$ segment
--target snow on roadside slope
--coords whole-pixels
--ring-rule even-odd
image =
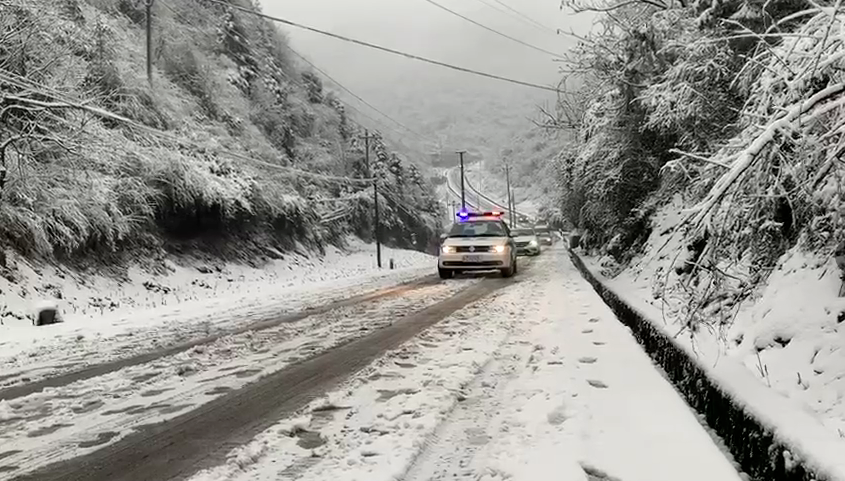
[[[832,259],[823,259],[794,247],[783,256],[764,286],[744,303],[732,323],[720,333],[701,328],[694,336],[695,355],[744,404],[765,422],[798,447],[815,454],[819,461],[845,480],[845,463],[839,460],[845,449],[845,327],[839,314],[845,310],[845,299],[838,298],[840,283],[838,269]],[[663,284],[676,282],[677,277],[671,270],[673,261],[683,262],[681,237],[669,237],[684,207],[679,198],[655,215],[652,234],[643,255],[614,279],[603,281],[614,291],[671,335],[680,332],[674,313],[679,300],[670,299],[667,306],[658,298],[663,292]],[[688,330],[677,340],[692,352],[692,342]],[[595,274],[602,278],[596,259],[586,260]]]
[[[586,481],[603,473],[628,481],[739,481],[739,477],[677,394],[655,369],[635,341],[576,272],[560,250],[549,250],[519,282],[439,323],[400,348],[380,358],[344,386],[256,437],[253,442],[232,452],[226,465],[196,474],[190,481],[231,481],[291,479],[310,481],[331,479],[337,481],[452,480],[457,477],[481,480],[546,481]]]
[[[61,292],[60,306],[65,312],[63,324],[35,328],[29,320],[6,317],[4,325],[0,326],[0,371],[5,373],[51,366],[51,373],[128,355],[200,335],[216,333],[271,314],[279,315],[389,286],[433,273],[433,258],[427,254],[411,251],[384,249],[384,259],[395,258],[397,270],[376,269],[374,247],[354,240],[345,252],[331,247],[323,259],[292,254],[259,267],[230,264],[215,266],[196,264],[180,267],[173,264],[170,274],[153,276],[132,268],[126,283],[104,277],[83,278],[46,267],[38,273],[30,266],[18,260],[18,283],[10,286],[8,280],[0,278],[0,310],[24,312],[29,308],[33,292]],[[23,290],[29,293],[25,298],[15,293]],[[48,280],[52,283],[50,289],[42,289]],[[64,366],[54,366],[61,360]]]

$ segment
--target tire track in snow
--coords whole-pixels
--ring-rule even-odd
[[[206,336],[179,344],[126,358],[99,364],[91,365],[81,369],[31,382],[0,389],[0,400],[8,401],[42,391],[47,388],[58,388],[79,381],[98,377],[125,368],[151,362],[161,358],[177,354],[205,344],[209,344],[227,336],[235,335],[247,332],[264,330],[288,323],[292,323],[337,309],[369,301],[392,297],[400,296],[410,291],[438,282],[435,276],[428,276],[422,279],[376,291],[343,299],[307,309],[294,313],[256,321],[241,327]],[[26,372],[21,372],[16,374],[25,376]]]
[[[476,453],[487,443],[493,433],[489,432],[492,419],[499,410],[508,378],[513,376],[520,370],[524,369],[532,347],[519,342],[505,341],[499,351],[490,359],[470,386],[463,400],[455,408],[449,416],[426,441],[421,452],[402,479],[406,481],[427,481],[461,479],[477,479],[478,475],[471,466],[471,462]]]
[[[18,473],[64,459],[119,440],[140,426],[170,418],[256,380],[261,375],[270,373],[392,324],[398,316],[411,313],[451,297],[479,280],[471,279],[450,281],[421,287],[396,298],[379,299],[337,309],[294,324],[283,324],[255,332],[251,331],[221,338],[199,349],[163,358],[147,365],[129,367],[106,375],[26,397],[9,404],[19,407],[14,418],[0,424],[0,437],[21,452],[10,455],[0,463],[7,468],[14,467]]]
[[[420,453],[403,476],[398,478],[403,481],[506,480],[514,476],[501,458],[503,447],[513,443],[497,446],[498,440],[512,436],[528,436],[521,439],[523,444],[542,448],[542,429],[565,432],[576,438],[583,435],[580,422],[571,420],[571,416],[579,411],[580,401],[567,395],[555,402],[545,404],[546,413],[539,412],[546,427],[536,431],[523,428],[521,413],[524,408],[536,410],[540,406],[533,403],[535,397],[549,397],[537,391],[537,383],[550,379],[549,369],[553,370],[552,378],[571,386],[572,394],[577,395],[579,383],[592,384],[575,364],[593,364],[597,358],[583,357],[577,361],[553,342],[548,344],[548,324],[554,322],[571,322],[575,319],[559,320],[560,312],[546,309],[532,317],[533,322],[518,323],[471,384],[470,392],[426,441]],[[561,452],[562,457],[571,459],[566,471],[557,472],[558,479],[576,479],[581,476],[588,481],[620,481],[597,468],[586,464],[571,453]],[[568,296],[577,297],[578,288],[570,284],[559,286],[546,282],[546,290],[535,293],[534,304],[560,294],[559,287],[565,287]],[[574,342],[595,348],[590,338]],[[550,261],[560,257],[553,251],[546,256]],[[594,325],[596,321],[588,320],[586,325]],[[523,399],[515,404],[514,399]]]
[[[402,477],[402,481],[438,481],[468,479],[478,480],[479,475],[472,466],[473,457],[496,435],[496,428],[507,429],[491,423],[505,404],[508,382],[518,377],[536,362],[534,355],[537,347],[524,340],[519,340],[534,324],[517,324],[513,325],[499,347],[482,367],[448,416],[425,441],[424,445]],[[543,268],[548,269],[552,256],[537,258],[535,277],[540,278],[544,276]],[[535,297],[530,306],[536,309],[538,303]],[[538,283],[543,281],[536,279],[531,279]]]
[[[245,387],[223,395],[183,415],[134,433],[109,446],[84,456],[49,466],[17,479],[32,480],[125,481],[144,479],[169,479],[187,476],[200,469],[214,465],[234,446],[247,443],[254,435],[275,423],[277,419],[295,411],[351,374],[364,367],[382,353],[397,346],[468,304],[476,301],[509,284],[507,279],[484,279],[450,298],[403,318],[380,330],[268,375]]]

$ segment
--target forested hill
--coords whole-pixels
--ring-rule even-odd
[[[372,171],[382,186],[381,210],[389,243],[424,250],[435,236],[438,207],[426,178],[405,156],[396,156],[376,132],[369,166],[365,165],[363,144],[355,113],[324,87],[319,75],[301,66],[282,35],[270,22],[211,0],[159,0],[153,6],[153,83],[146,81],[145,2],[132,0],[11,0],[0,7],[0,110],[4,127],[0,134],[3,179],[0,203],[0,242],[28,255],[52,258],[86,258],[139,249],[162,251],[173,246],[212,247],[243,255],[268,247],[291,248],[298,242],[316,248],[354,232],[367,239],[372,233],[372,183],[366,180]],[[238,5],[251,8],[251,2],[233,0]]]

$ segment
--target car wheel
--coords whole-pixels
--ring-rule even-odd
[[[501,274],[503,278],[509,278],[511,277],[515,274],[516,270],[514,263],[510,267],[503,269],[501,269]]]
[[[454,271],[449,269],[438,268],[438,273],[440,278],[443,279],[449,279],[453,277],[454,277]]]

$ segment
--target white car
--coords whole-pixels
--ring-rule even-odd
[[[517,228],[512,231],[518,255],[526,255],[535,256],[541,253],[540,241],[533,228]]]
[[[547,225],[537,225],[533,228],[538,237],[539,241],[542,245],[546,245],[551,246],[554,244],[554,237],[551,228]]]
[[[452,225],[448,233],[443,235],[438,262],[438,273],[442,279],[452,278],[456,272],[499,270],[503,277],[512,277],[517,271],[517,250],[509,228],[503,220],[501,212],[489,212],[479,213],[459,212],[457,221]]]

